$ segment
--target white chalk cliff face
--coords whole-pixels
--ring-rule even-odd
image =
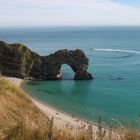
[[[0,70],[2,75],[11,76],[22,78],[33,77],[31,78],[42,80],[58,80],[62,78],[62,74],[61,67],[62,64],[66,64],[70,66],[75,73],[74,79],[76,80],[80,80],[93,79],[93,76],[87,71],[88,65],[88,59],[85,55],[83,51],[78,49],[76,50],[66,50],[68,49],[56,51],[54,54],[51,54],[47,56],[41,56],[34,52],[33,52],[25,46],[21,44],[8,44],[2,41],[0,43]]]

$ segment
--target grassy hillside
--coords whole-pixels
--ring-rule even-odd
[[[9,81],[5,80],[2,78],[0,78],[0,139],[4,139],[9,140],[13,138],[19,140],[19,138],[22,140],[22,139],[26,139],[26,140],[30,138],[31,139],[36,137],[38,139],[45,139],[46,136],[48,131],[48,118],[43,115],[39,110],[39,109],[35,107],[35,106],[32,102],[22,90],[15,87]]]
[[[5,78],[0,78],[0,140],[83,140],[81,139],[85,140],[88,138],[82,138],[86,136],[79,135],[80,133],[71,134],[71,133],[64,130],[65,129],[60,130],[53,126],[53,121],[51,120],[42,113],[34,104],[26,94],[23,90],[17,87],[7,80],[3,79]]]
[[[85,131],[84,130],[80,130],[74,133],[73,133],[69,130],[62,128],[61,130],[55,127],[53,123],[53,119],[51,120],[42,113],[34,104],[22,89],[16,87],[8,81],[3,78],[0,78],[0,140],[118,140],[118,137],[112,138],[111,132],[109,136],[105,136],[105,130],[104,132],[100,123],[99,125],[99,129],[97,132],[97,137],[95,138],[92,137],[92,131],[93,131],[89,125],[89,130]],[[136,130],[125,129],[121,130],[121,140],[140,140],[140,134]]]

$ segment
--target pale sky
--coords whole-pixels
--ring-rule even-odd
[[[140,0],[0,0],[0,26],[64,26],[62,25],[69,26],[111,26],[120,26],[122,25],[127,26],[131,25],[132,26],[140,26]]]

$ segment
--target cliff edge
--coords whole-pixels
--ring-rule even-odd
[[[89,61],[82,50],[79,49],[75,50],[68,50],[66,49],[57,51],[53,54],[51,54],[47,56],[41,56],[38,54],[32,51],[27,47],[24,45],[19,43],[13,44],[9,44],[3,41],[0,41],[0,72],[2,75],[15,77],[20,78],[32,77],[32,78],[40,80],[58,80],[62,78],[62,76],[61,65],[66,64],[70,66],[75,73],[74,79],[76,80],[80,80],[93,79],[92,75],[87,71],[89,63]]]

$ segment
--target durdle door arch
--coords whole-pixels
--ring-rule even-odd
[[[19,43],[15,44],[9,44],[5,42],[1,41],[0,42],[0,71],[2,75],[12,76],[22,78],[29,78],[31,77],[38,80],[59,80],[62,78],[62,74],[61,65],[66,64],[70,66],[74,72],[75,74],[74,79],[77,80],[82,80],[93,79],[92,75],[87,71],[88,65],[89,65],[89,61],[82,50],[76,49],[78,50],[68,50],[66,49],[57,51],[53,54],[51,54],[47,56],[41,56],[31,50],[25,46]]]
[[[75,80],[79,80],[92,79],[92,75],[91,74],[87,72],[88,64],[88,60],[89,62],[88,58],[87,58],[82,50],[77,50],[79,49],[72,51],[74,50],[70,50],[64,49],[66,50],[60,50],[56,52],[55,53],[45,57],[44,63],[47,63],[46,68],[47,74],[48,72],[47,78],[50,79],[60,79],[62,78],[62,74],[61,65],[66,64],[70,66],[74,72],[75,74],[74,78]]]

